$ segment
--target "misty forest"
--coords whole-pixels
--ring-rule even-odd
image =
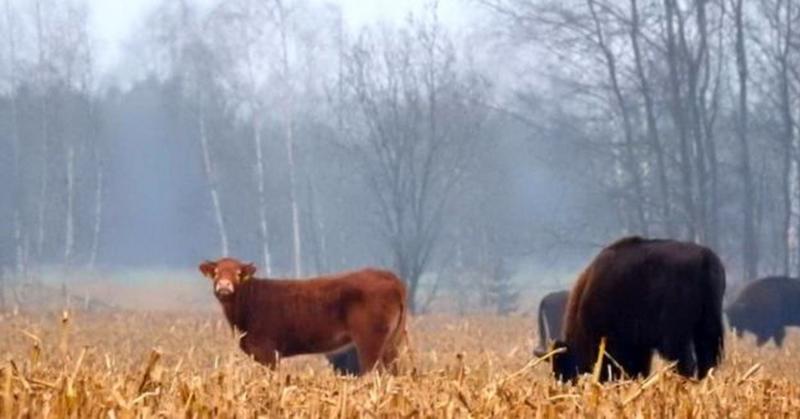
[[[99,281],[123,281],[123,272],[159,271],[159,281],[170,281],[170,272],[188,272],[187,281],[209,294],[195,266],[203,260],[228,255],[254,262],[264,277],[302,277],[371,265],[390,268],[405,280],[415,311],[514,313],[531,309],[533,298],[566,286],[603,245],[625,235],[678,238],[705,244],[722,256],[731,285],[769,274],[798,275],[800,263],[800,2],[785,0],[455,0],[462,19],[454,25],[437,2],[426,2],[402,20],[355,25],[336,4],[314,0],[219,0],[202,2],[159,0],[129,35],[114,71],[99,70],[89,2],[78,0],[0,0],[0,308],[36,302],[36,287],[69,289],[74,278],[91,273]]]

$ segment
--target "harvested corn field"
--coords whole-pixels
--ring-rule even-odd
[[[116,312],[101,313],[64,312],[30,315],[5,315],[0,323],[0,346],[4,351],[0,376],[0,417],[245,417],[261,415],[265,417],[558,417],[565,416],[620,417],[738,417],[791,416],[800,410],[800,382],[797,376],[800,365],[800,336],[792,330],[782,350],[770,345],[756,349],[751,336],[739,341],[729,334],[724,364],[708,379],[697,383],[673,374],[665,362],[656,361],[653,375],[646,379],[597,385],[587,375],[575,386],[560,384],[549,375],[549,364],[536,362],[529,353],[534,344],[533,319],[521,317],[491,317],[417,316],[409,324],[413,352],[403,355],[403,372],[398,376],[373,373],[361,378],[336,376],[320,355],[283,360],[274,372],[244,357],[222,316],[215,312]]]

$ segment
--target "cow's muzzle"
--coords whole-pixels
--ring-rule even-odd
[[[232,282],[225,280],[220,280],[215,283],[215,293],[220,296],[224,297],[229,296],[234,293],[234,287]]]

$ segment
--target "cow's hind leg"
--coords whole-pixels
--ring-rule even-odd
[[[399,352],[397,345],[393,342],[389,341],[391,342],[386,342],[381,358],[381,365],[385,368],[391,373],[395,375],[399,373],[399,369],[397,363]]]
[[[372,370],[383,357],[383,352],[389,337],[392,332],[387,321],[379,316],[375,318],[367,318],[367,316],[357,316],[351,320],[352,336],[358,352],[360,369],[360,373],[364,374]]]
[[[354,336],[358,353],[359,360],[360,372],[362,375],[372,370],[381,358],[386,335],[381,335],[373,333],[365,333]]]

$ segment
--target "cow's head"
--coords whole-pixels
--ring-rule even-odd
[[[577,361],[574,354],[568,344],[562,341],[558,340],[553,343],[552,350],[560,349],[564,348],[562,352],[556,353],[552,356],[552,369],[556,377],[564,381],[574,381],[578,375],[578,368]]]
[[[227,299],[234,295],[239,286],[252,278],[257,268],[251,263],[244,263],[232,258],[224,258],[216,261],[205,261],[199,265],[199,269],[202,274],[213,281],[215,295],[222,300]]]

